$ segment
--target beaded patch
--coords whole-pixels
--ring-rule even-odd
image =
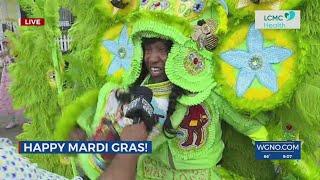
[[[121,1],[123,0],[111,0],[111,4],[115,7],[120,9],[124,9],[129,3],[127,2],[125,3]]]
[[[55,87],[56,85],[56,81],[55,77],[56,79],[55,71],[54,70],[50,70],[47,72],[47,76],[48,78],[49,84],[51,87]]]
[[[171,3],[167,0],[159,0],[155,1],[149,0],[141,0],[141,6],[145,6],[150,10],[164,10],[169,8],[170,4]]]
[[[285,126],[283,128],[284,133],[283,134],[283,139],[286,140],[290,141],[299,139],[298,135],[299,137],[299,135],[295,128],[290,124],[285,124]]]
[[[154,11],[164,11],[170,14],[174,14],[178,16],[187,17],[192,17],[198,15],[204,11],[205,7],[205,1],[203,0],[182,0],[178,1],[170,0],[141,0],[140,7],[147,10]]]
[[[276,2],[272,2],[276,0],[239,0],[237,6],[238,9],[246,7],[250,5],[254,4],[258,5],[264,3],[278,3]]]
[[[112,55],[113,53],[113,58],[110,66],[107,73],[111,75],[118,71],[120,68],[124,68],[125,70],[129,70],[131,65],[131,60],[133,56],[134,49],[132,41],[129,36],[128,34],[128,30],[127,26],[123,26],[122,30],[121,30],[119,38],[116,40],[105,40],[104,39],[103,44],[106,50],[108,50]]]
[[[203,70],[205,67],[205,65],[202,57],[200,57],[196,52],[192,52],[185,58],[184,62],[184,66],[188,73],[193,74],[191,75],[196,75],[203,71]]]
[[[198,21],[196,26],[194,28],[194,32],[192,36],[192,39],[197,42],[199,47],[202,48],[204,48],[210,51],[212,51],[217,46],[218,42],[218,37],[214,34],[217,28],[217,24],[213,19],[205,20],[204,21],[203,19]]]
[[[193,6],[193,11],[197,13],[200,13],[204,8],[204,2],[201,0],[196,0],[196,1]]]
[[[278,91],[278,87],[277,76],[278,76],[273,68],[272,64],[277,64],[286,60],[294,53],[291,50],[283,47],[273,46],[265,48],[264,45],[264,38],[259,30],[255,29],[254,25],[251,25],[248,34],[246,42],[248,50],[247,51],[239,50],[234,50],[234,49],[224,52],[220,55],[222,59],[236,68],[239,69],[239,73],[237,79],[236,91],[238,96],[241,97],[245,94],[250,87],[254,79],[257,78],[261,84],[270,90],[274,93]]]
[[[206,129],[209,123],[209,116],[205,109],[201,105],[197,105],[195,106],[191,106],[188,113],[184,118],[183,120],[179,126],[180,128],[180,132],[182,132],[186,138],[184,140],[180,141],[180,146],[183,148],[193,147],[193,146],[198,148],[199,147],[203,144],[205,143],[207,134],[206,133]]]

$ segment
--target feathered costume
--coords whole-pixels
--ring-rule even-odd
[[[153,154],[140,156],[137,169],[137,179],[153,178],[172,179],[176,178],[189,179],[214,179],[218,178],[233,179],[245,178],[254,179],[317,179],[320,175],[319,169],[320,89],[319,63],[317,59],[320,54],[319,49],[320,35],[318,31],[320,16],[314,12],[320,7],[319,1],[309,0],[263,0],[259,1],[239,0],[187,0],[175,1],[171,0],[91,1],[21,0],[21,4],[32,17],[46,17],[46,26],[33,28],[20,28],[20,34],[10,35],[17,61],[12,70],[13,85],[11,89],[16,105],[25,107],[27,116],[33,120],[31,124],[24,126],[24,132],[18,137],[22,140],[36,140],[67,139],[69,133],[76,124],[83,128],[89,136],[95,134],[102,118],[105,114],[106,103],[112,90],[119,87],[126,88],[135,82],[141,72],[143,54],[141,44],[141,37],[155,37],[172,40],[173,44],[164,69],[171,83],[182,88],[188,92],[179,99],[175,112],[171,117],[172,125],[180,133],[173,139],[166,138],[161,131],[153,136]],[[302,140],[302,160],[264,161],[254,161],[252,142],[247,136],[254,140]],[[254,28],[254,9],[279,9],[286,10],[295,8],[301,9],[301,30],[258,30]],[[62,55],[58,50],[55,40],[58,36],[58,5],[70,8],[77,19],[70,32],[72,39],[72,48],[70,54]],[[72,161],[68,163],[60,157],[49,155],[33,155],[28,157],[43,168],[68,177],[72,176]],[[96,178],[101,171],[89,157],[81,157],[79,163],[90,178]],[[159,86],[145,83],[149,87],[154,91]],[[64,67],[65,61],[69,64],[68,69]],[[221,125],[221,118],[226,122]],[[166,88],[162,83],[161,88]]]

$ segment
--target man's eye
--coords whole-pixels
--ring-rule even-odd
[[[162,53],[166,53],[167,52],[165,48],[162,48],[158,50]]]

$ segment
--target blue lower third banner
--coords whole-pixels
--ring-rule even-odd
[[[19,153],[49,153],[54,154],[54,153],[58,154],[73,153],[108,153],[112,154],[117,153],[128,153],[132,154],[141,153],[152,153],[152,145],[151,141],[112,141],[114,142],[106,141],[20,141],[19,144]]]
[[[299,141],[256,141],[255,144],[255,156],[257,160],[262,160],[266,159],[271,160],[292,159],[301,159],[301,142]]]

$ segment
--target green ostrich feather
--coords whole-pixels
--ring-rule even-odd
[[[105,81],[105,77],[101,75],[100,69],[101,65],[101,57],[99,53],[100,42],[105,31],[111,24],[110,12],[104,12],[102,1],[71,1],[66,3],[66,7],[70,8],[76,18],[76,22],[74,23],[72,27],[69,31],[69,34],[72,40],[71,45],[71,53],[64,58],[70,63],[69,71],[65,73],[65,79],[71,83],[73,88],[70,94],[74,98],[79,96],[87,90],[91,88],[97,88],[102,87]]]
[[[55,38],[59,35],[58,22],[59,17],[58,12],[58,2],[54,0],[49,1],[21,1],[24,7],[28,7],[29,14],[33,17],[42,17],[46,19],[46,26],[28,28],[24,27],[19,28],[19,33],[15,34],[9,34],[9,38],[12,43],[13,53],[17,55],[15,63],[10,67],[10,73],[12,81],[10,92],[13,97],[13,102],[16,107],[25,109],[25,115],[31,121],[30,124],[25,124],[23,128],[23,133],[16,137],[20,140],[52,140],[55,123],[60,114],[57,86],[51,86],[49,82],[48,71],[54,69],[53,58],[54,47],[56,42]],[[59,157],[52,155],[27,155],[31,162],[37,163],[39,167],[43,168],[52,172],[66,176],[71,177],[72,173],[69,165],[61,165]]]
[[[225,144],[225,149],[223,153],[223,157],[221,161],[221,166],[227,169],[236,173],[237,174],[250,179],[274,179],[276,176],[273,165],[270,161],[259,161],[255,160],[254,151],[254,146],[249,138],[237,132],[229,125],[223,122],[222,127],[223,133],[223,140]]]
[[[292,176],[308,179],[313,179],[320,176],[319,164],[320,160],[319,153],[319,144],[320,138],[319,134],[320,124],[320,78],[319,69],[320,65],[318,58],[320,55],[319,46],[320,38],[320,33],[316,30],[320,28],[319,23],[314,23],[315,21],[320,20],[319,14],[315,13],[320,7],[320,2],[309,0],[304,2],[301,8],[305,10],[301,18],[301,30],[297,30],[296,34],[300,40],[299,46],[302,51],[303,55],[301,58],[304,58],[307,65],[305,76],[297,88],[293,97],[287,104],[273,111],[274,116],[273,124],[270,124],[268,129],[273,140],[288,140],[288,138],[297,139],[301,140],[303,142],[302,147],[302,160],[295,163],[291,161],[283,161],[279,162],[280,167],[284,170],[283,175]]]
[[[28,17],[31,16],[32,16],[33,9],[34,9],[33,7],[34,3],[33,3],[29,0],[20,0],[18,1],[20,6],[20,8],[21,6],[23,10],[27,13]]]
[[[72,103],[65,108],[60,119],[59,120],[56,125],[56,130],[54,134],[55,138],[55,140],[68,140],[69,136],[69,134],[72,130],[77,124],[78,117],[82,117],[81,116],[86,110],[91,108],[95,109],[97,102],[99,90],[92,90],[77,99]],[[91,121],[89,121],[93,119],[87,118],[88,122],[84,122],[81,127],[88,132],[89,131],[91,130]]]

